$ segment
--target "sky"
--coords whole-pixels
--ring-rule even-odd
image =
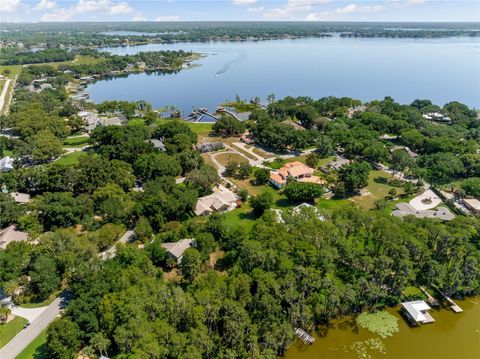
[[[457,1],[445,0],[250,0],[150,0],[120,0],[0,0],[0,22],[83,21],[244,21],[437,21],[457,22],[470,21],[480,22],[480,0]]]

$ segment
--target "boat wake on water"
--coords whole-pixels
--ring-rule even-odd
[[[231,66],[232,65],[243,60],[247,58],[247,57],[246,53],[242,52],[240,52],[238,57],[224,64],[222,68],[218,71],[215,73],[215,77],[219,77],[218,76],[227,72]]]

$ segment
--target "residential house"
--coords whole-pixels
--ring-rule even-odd
[[[337,171],[344,166],[350,163],[351,162],[349,159],[339,156],[335,158],[335,160],[330,161],[327,166],[331,169]]]
[[[402,312],[406,317],[409,322],[413,325],[417,325],[429,323],[433,323],[435,321],[433,317],[428,312],[431,308],[426,302],[421,300],[416,300],[418,301],[414,301],[401,303],[401,308]]]
[[[26,193],[13,192],[9,194],[11,195],[11,196],[15,201],[16,203],[23,204],[29,203],[31,200],[31,199],[30,195]]]
[[[4,229],[0,230],[0,249],[1,249],[5,250],[8,245],[9,244],[13,242],[24,241],[28,240],[28,233],[21,231],[19,231],[15,225],[12,225]]]
[[[480,215],[480,200],[476,198],[464,198],[462,201],[462,202],[467,209],[472,213],[478,215]]]
[[[413,158],[419,157],[418,156],[418,154],[410,149],[408,146],[392,146],[390,149],[390,153],[394,153],[393,152],[398,150],[402,150],[406,151],[409,156]]]
[[[170,242],[164,243],[161,245],[167,252],[167,254],[179,264],[180,264],[184,253],[188,248],[190,248],[195,245],[195,240],[193,239],[183,239],[176,242]]]
[[[198,216],[208,215],[214,212],[223,212],[230,211],[238,207],[240,199],[240,197],[233,192],[223,187],[218,191],[213,193],[207,196],[201,197],[198,199],[194,213]]]
[[[312,183],[319,184],[325,184],[325,181],[319,177],[313,175],[314,169],[298,161],[294,161],[286,164],[278,170],[270,172],[270,177],[269,181],[275,188],[279,189],[285,186],[289,178],[294,179],[300,182]]]
[[[49,89],[53,89],[53,86],[49,83],[44,83],[40,85],[39,90],[40,91],[41,91]]]
[[[441,113],[435,112],[431,113],[429,113],[423,114],[423,118],[424,118],[431,121],[440,122],[444,123],[451,124],[452,121],[451,118]]]
[[[161,152],[165,152],[166,150],[166,148],[163,142],[163,140],[159,139],[151,139],[149,140],[145,140],[146,143],[151,143],[155,149],[156,149]]]
[[[107,118],[103,117],[99,118],[99,123],[97,123],[101,126],[121,126],[127,122],[128,121],[125,116],[121,115],[115,115],[117,116]]]
[[[201,143],[197,145],[197,150],[203,153],[211,152],[221,150],[224,148],[224,144],[221,142],[204,142],[206,143]]]
[[[94,113],[86,111],[80,111],[76,114],[83,120],[85,127],[86,131],[92,131],[96,128],[99,123],[99,118],[96,113]]]
[[[301,125],[300,124],[290,120],[285,120],[281,122],[279,122],[286,125],[290,127],[296,131],[304,131],[307,129]]]
[[[14,160],[12,157],[8,157],[8,156],[1,159],[0,160],[0,172],[8,172],[13,170],[13,164]]]
[[[444,207],[438,207],[437,209],[425,210],[417,210],[408,203],[403,202],[397,204],[394,211],[392,213],[393,216],[398,217],[402,217],[412,215],[418,218],[429,218],[433,219],[435,218],[439,219],[443,221],[447,221],[454,220],[455,216],[448,208]]]

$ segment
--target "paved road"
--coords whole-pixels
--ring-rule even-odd
[[[9,86],[10,86],[11,79],[7,79],[5,82],[2,92],[0,96],[0,112],[4,111],[3,110],[4,105]]]
[[[39,336],[42,331],[46,329],[51,322],[53,322],[60,313],[67,299],[67,298],[64,294],[57,298],[27,327],[19,333],[9,342],[2,348],[0,350],[0,359],[13,359],[23,351],[35,338]]]
[[[116,248],[117,244],[124,244],[131,241],[134,237],[135,235],[133,230],[130,230],[125,232],[125,233],[112,247],[107,250],[103,252],[98,253],[98,257],[103,260],[110,259],[114,258],[116,254]]]

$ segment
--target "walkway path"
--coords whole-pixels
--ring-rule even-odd
[[[0,113],[3,113],[4,103],[5,105],[6,95],[7,95],[11,80],[12,79],[7,79],[5,82],[4,86],[0,95]]]

